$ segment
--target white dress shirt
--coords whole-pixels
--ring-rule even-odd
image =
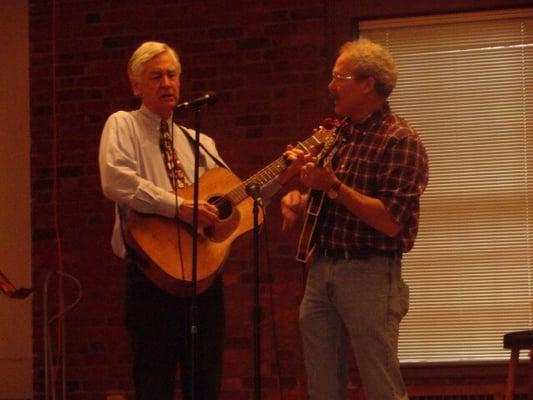
[[[149,110],[144,105],[132,112],[118,111],[109,117],[103,129],[99,152],[99,164],[102,188],[105,196],[116,202],[115,221],[112,237],[112,249],[117,256],[124,258],[126,254],[119,213],[119,205],[123,211],[130,208],[143,213],[152,213],[171,218],[176,217],[176,198],[173,193],[171,183],[166,170],[159,143],[161,118]],[[193,146],[170,117],[168,121],[173,136],[176,153],[183,166],[184,172],[190,182],[193,182],[194,172],[194,157]],[[200,162],[199,175],[201,176],[206,170],[217,166],[213,159],[200,147]],[[220,158],[213,140],[202,133],[199,141],[216,157]],[[178,208],[184,200],[178,196]],[[194,137],[194,131],[187,129],[191,136]]]

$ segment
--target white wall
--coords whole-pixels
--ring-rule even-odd
[[[0,5],[0,182],[0,270],[18,287],[31,285],[30,187],[30,144],[29,121],[29,62],[28,7],[27,0],[1,0]],[[23,300],[14,300],[0,295],[0,400],[31,399],[33,391],[31,302],[31,296]]]

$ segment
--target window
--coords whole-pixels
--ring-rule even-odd
[[[430,163],[430,181],[421,203],[421,224],[415,248],[404,258],[404,276],[411,288],[411,309],[401,326],[400,357],[402,361],[468,361],[508,359],[508,351],[502,348],[502,337],[505,332],[533,328],[532,303],[533,297],[532,254],[533,109],[533,9],[359,22],[359,35],[385,45],[395,57],[400,73],[397,87],[390,99],[392,109],[407,120],[420,134],[428,151]]]

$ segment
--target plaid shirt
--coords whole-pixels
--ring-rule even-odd
[[[380,199],[394,220],[402,226],[399,232],[395,237],[390,237],[380,232],[361,221],[338,201],[325,198],[316,229],[317,248],[339,251],[383,250],[404,253],[412,249],[418,229],[419,213],[419,200],[427,184],[428,178],[428,163],[425,149],[418,135],[406,122],[390,111],[388,102],[361,123],[353,123],[348,119],[344,120],[338,131],[338,136],[332,163],[336,175],[344,184],[365,195]]]

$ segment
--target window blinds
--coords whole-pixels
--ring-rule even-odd
[[[533,288],[532,269],[532,254],[533,110],[533,9],[359,22],[359,31],[361,36],[385,45],[395,58],[399,69],[398,84],[390,99],[392,110],[408,120],[421,136],[429,154],[430,170],[429,184],[421,202],[421,222],[415,248],[404,257],[404,277],[412,289],[410,310],[401,327],[399,355],[402,362],[421,362],[472,361],[508,359],[508,351],[502,348],[502,337],[505,332],[533,328],[532,313]]]

